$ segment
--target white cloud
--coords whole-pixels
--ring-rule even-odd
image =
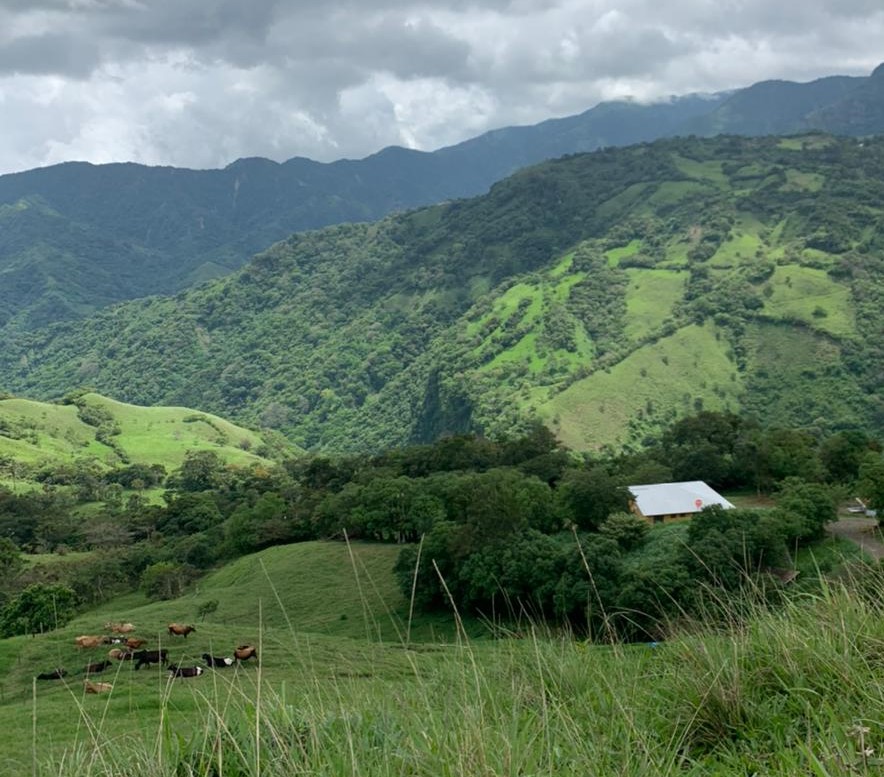
[[[238,157],[262,155],[280,160],[298,155],[324,160],[363,156],[391,143],[430,149],[462,140],[490,128],[579,112],[602,100],[629,95],[648,101],[676,93],[732,88],[767,78],[808,79],[834,73],[865,74],[880,62],[884,15],[880,0],[804,0],[800,11],[768,0],[471,0],[326,0],[41,0],[0,0],[0,173],[68,159],[125,160],[199,167],[224,165]]]

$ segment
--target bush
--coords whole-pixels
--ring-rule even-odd
[[[37,583],[29,586],[9,602],[0,612],[0,636],[9,637],[14,635],[40,633],[58,628],[64,625],[74,616],[77,600],[75,592],[67,586],[56,584],[43,584]]]

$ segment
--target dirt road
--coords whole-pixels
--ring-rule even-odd
[[[875,559],[884,559],[884,536],[878,527],[875,519],[864,517],[844,517],[834,523],[828,525],[827,530],[835,536],[850,540],[858,545],[866,554]]]

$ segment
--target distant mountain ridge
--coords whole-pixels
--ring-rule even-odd
[[[376,220],[391,212],[479,194],[519,168],[568,154],[686,134],[789,134],[817,127],[838,135],[872,134],[884,131],[884,67],[867,77],[830,77],[804,84],[768,81],[734,92],[704,96],[692,95],[648,105],[625,101],[603,103],[580,114],[530,126],[499,129],[433,153],[390,147],[363,159],[321,163],[297,157],[280,164],[261,158],[240,159],[222,170],[193,170],[125,164],[96,165],[73,162],[0,177],[0,335],[10,336],[58,321],[76,319],[117,301],[159,293],[172,293],[239,268],[250,256],[292,233],[338,223]]]
[[[514,435],[538,417],[574,450],[639,448],[678,417],[704,409],[740,412],[773,426],[833,431],[860,427],[875,435],[884,429],[884,318],[879,314],[884,291],[884,137],[856,140],[816,134],[802,136],[682,138],[570,156],[527,168],[494,185],[487,195],[392,215],[376,223],[341,225],[290,236],[228,276],[182,293],[121,304],[75,323],[62,323],[8,340],[0,355],[0,387],[29,396],[52,398],[83,384],[130,403],[196,406],[251,425],[276,429],[305,448],[330,451],[374,451],[459,431]]]

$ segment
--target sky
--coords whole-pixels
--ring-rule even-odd
[[[393,144],[431,151],[500,127],[578,113],[608,99],[660,100],[676,94],[727,90],[770,78],[804,81],[830,74],[866,75],[884,59],[884,0],[423,0],[0,0],[0,174],[76,159],[97,163],[124,161],[197,168],[222,167],[241,157],[262,156],[281,161],[298,155],[322,161],[362,157]]]

